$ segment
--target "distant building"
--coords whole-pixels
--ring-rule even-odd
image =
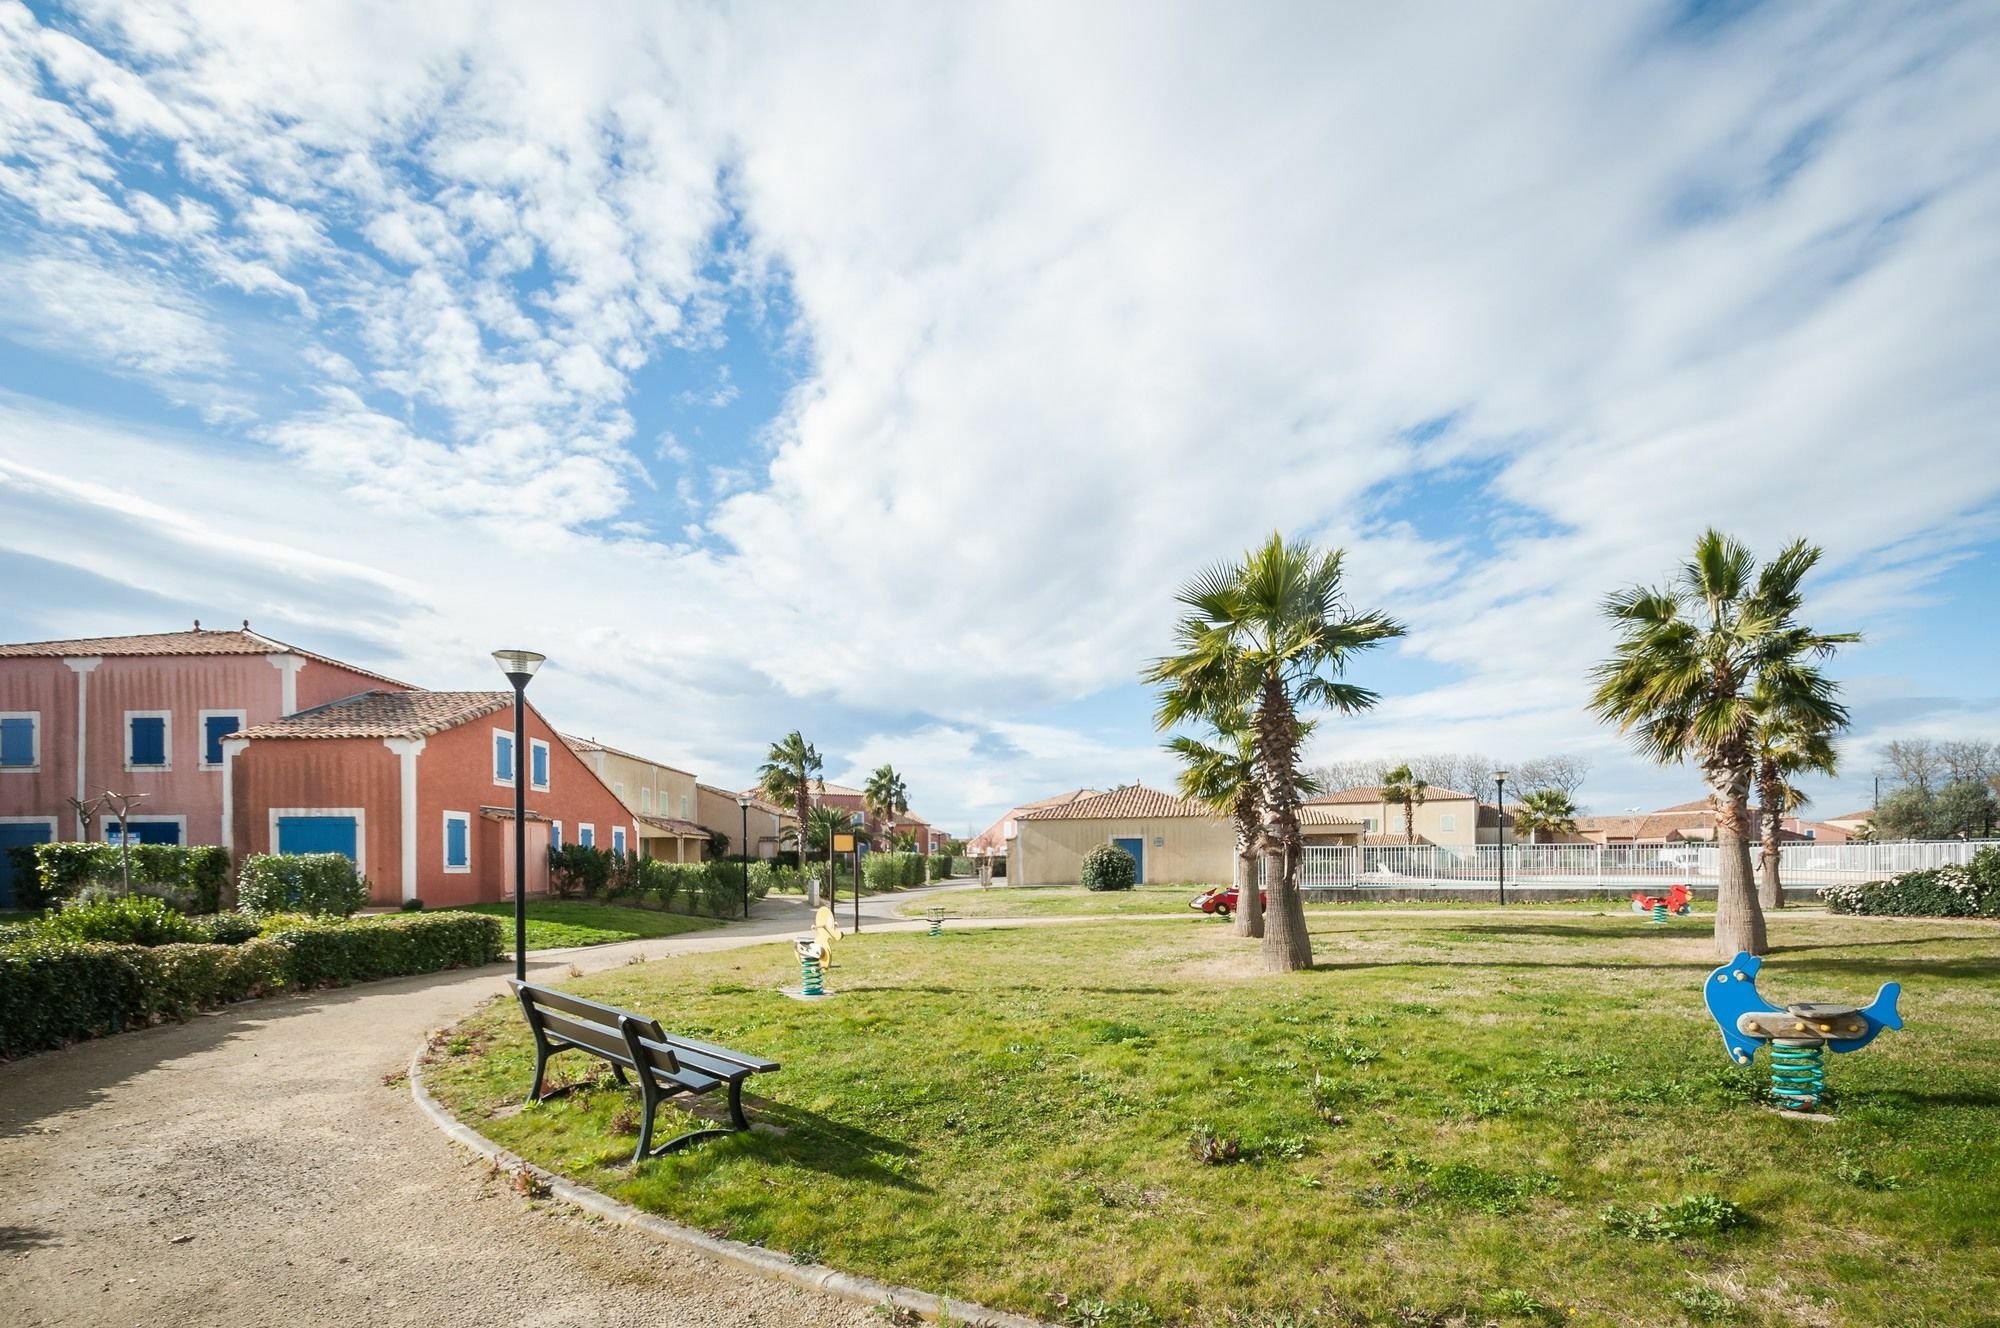
[[[1390,846],[1413,842],[1404,835],[1404,805],[1385,799],[1381,785],[1363,785],[1332,791],[1307,800],[1306,808],[1331,809],[1341,822],[1357,823],[1359,843]],[[1480,841],[1481,805],[1472,794],[1432,787],[1412,810],[1414,843],[1468,848]],[[1355,836],[1344,832],[1308,837],[1308,842],[1354,842]]]
[[[563,734],[563,742],[589,766],[637,819],[637,852],[644,857],[667,862],[696,862],[704,859],[710,836],[695,817],[697,780],[692,773],[600,743],[594,739]]]
[[[1712,842],[1716,835],[1716,816],[1712,805],[1703,798],[1648,812],[1603,816],[1577,816],[1577,831],[1571,835],[1556,836],[1543,842],[1584,842],[1605,845],[1660,845],[1684,842]],[[1838,826],[1807,821],[1789,815],[1780,821],[1780,842],[1846,843],[1849,834]],[[1754,803],[1748,810],[1747,835],[1754,840],[1761,838],[1761,811]]]
[[[1095,795],[1099,790],[1080,788],[1016,806],[982,832],[968,841],[966,847],[968,856],[988,860],[1005,857],[1016,834],[1017,819],[1029,812],[1070,804]]]
[[[1027,812],[1015,818],[1016,833],[1008,852],[1008,876],[1011,884],[1075,884],[1080,880],[1082,859],[1093,849],[1109,841],[1133,855],[1141,884],[1176,882],[1212,884],[1233,880],[1236,839],[1231,825],[1205,805],[1140,785],[1135,785]]]
[[[777,807],[755,792],[743,793],[699,783],[696,787],[696,819],[704,831],[723,834],[729,842],[728,853],[744,853],[744,828],[747,819],[749,855],[766,859],[775,858],[788,837],[787,830],[798,825],[795,812]],[[750,804],[747,810],[740,805],[739,798],[748,797]]]

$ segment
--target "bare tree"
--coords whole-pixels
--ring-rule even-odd
[[[1454,755],[1454,768],[1445,786],[1452,790],[1469,794],[1481,801],[1494,787],[1494,771],[1507,767],[1484,753],[1462,753]]]
[[[1987,782],[2000,772],[2000,744],[1977,739],[1943,741],[1936,745],[1937,759],[1944,766],[1949,783],[1979,784]]]
[[[1324,792],[1333,792],[1352,787],[1378,784],[1385,763],[1375,759],[1346,758],[1322,763],[1311,768],[1308,773]]]
[[[1937,744],[1930,739],[1901,739],[1888,742],[1881,750],[1881,762],[1900,784],[1928,793],[1945,769]]]
[[[1587,777],[1591,767],[1589,759],[1570,753],[1551,753],[1524,761],[1514,769],[1523,793],[1551,789],[1559,791],[1572,800]]]
[[[1464,791],[1452,782],[1458,775],[1459,756],[1451,753],[1418,755],[1404,762],[1414,779],[1431,788]]]

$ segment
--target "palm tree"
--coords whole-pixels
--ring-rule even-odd
[[[1404,763],[1391,770],[1382,773],[1381,797],[1385,803],[1402,805],[1407,845],[1414,846],[1414,807],[1424,804],[1429,785],[1425,780],[1413,774],[1409,763]]]
[[[1805,773],[1836,774],[1838,759],[1831,735],[1847,725],[1847,711],[1835,701],[1817,713],[1797,713],[1770,680],[1761,680],[1752,695],[1757,714],[1753,739],[1761,837],[1758,889],[1760,905],[1766,909],[1783,908],[1783,889],[1780,877],[1780,839],[1783,818],[1810,801],[1790,780]]]
[[[1830,730],[1841,716],[1832,684],[1812,663],[1858,635],[1817,633],[1795,620],[1802,601],[1800,582],[1822,556],[1819,549],[1797,540],[1760,569],[1747,547],[1711,528],[1698,539],[1691,559],[1661,588],[1634,587],[1608,595],[1603,608],[1620,632],[1614,655],[1594,670],[1593,711],[1632,736],[1641,751],[1663,764],[1694,760],[1701,766],[1716,812],[1720,867],[1715,942],[1722,955],[1767,950],[1765,922],[1752,878],[1748,846],[1748,796],[1756,765],[1757,706],[1752,690],[1767,686],[1786,711]]]
[[[1266,850],[1278,857],[1278,869],[1268,882],[1269,904],[1262,947],[1266,969],[1285,972],[1311,965],[1311,948],[1297,886],[1300,839],[1297,812],[1305,779],[1300,767],[1301,705],[1353,713],[1374,705],[1376,693],[1337,678],[1353,655],[1404,633],[1402,627],[1380,612],[1354,613],[1347,608],[1342,591],[1342,552],[1319,553],[1303,540],[1289,544],[1276,532],[1264,545],[1249,551],[1241,561],[1216,565],[1181,589],[1178,598],[1188,611],[1174,630],[1178,654],[1154,661],[1143,676],[1162,688],[1155,722],[1163,729],[1228,713],[1239,704],[1250,716]]]
[[[1540,833],[1570,833],[1576,830],[1576,807],[1569,795],[1559,788],[1545,787],[1528,791],[1519,797],[1513,820],[1516,830],[1525,829],[1530,833],[1530,843],[1539,843]]]
[[[863,802],[869,817],[869,837],[872,845],[879,839],[877,821],[888,821],[893,825],[894,817],[907,813],[909,805],[906,784],[889,763],[884,763],[871,774],[864,788]]]
[[[801,829],[808,824],[815,789],[824,790],[823,761],[816,749],[795,729],[770,747],[765,763],[759,767],[759,793],[777,805],[794,807]],[[811,906],[818,907],[818,887],[816,881],[812,890]]]
[[[1235,934],[1246,937],[1263,937],[1264,921],[1256,868],[1262,839],[1261,790],[1256,774],[1254,737],[1242,712],[1233,710],[1211,721],[1213,742],[1177,734],[1165,745],[1184,763],[1177,782],[1183,797],[1206,804],[1233,822],[1237,851],[1233,877],[1238,900],[1234,926]]]

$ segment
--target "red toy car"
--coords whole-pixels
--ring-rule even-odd
[[[1212,887],[1191,901],[1190,907],[1206,914],[1227,917],[1235,911],[1238,903],[1238,892],[1234,885]],[[1268,905],[1268,892],[1260,890],[1260,904]]]
[[[1670,915],[1685,916],[1693,912],[1691,893],[1686,884],[1673,884],[1664,896],[1652,896],[1642,892],[1636,892],[1631,896],[1634,913],[1650,913],[1657,904],[1664,902]]]

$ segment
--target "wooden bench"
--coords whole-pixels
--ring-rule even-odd
[[[554,1094],[543,1092],[547,1061],[560,1051],[580,1050],[609,1062],[619,1083],[629,1083],[627,1071],[637,1076],[644,1106],[640,1133],[633,1161],[664,1154],[695,1140],[750,1128],[741,1105],[741,1084],[751,1075],[779,1070],[779,1063],[695,1040],[666,1034],[657,1021],[639,1014],[514,979],[512,983],[536,1042],[536,1062],[529,1100],[541,1101]],[[710,1127],[687,1132],[655,1148],[651,1145],[656,1109],[669,1098],[700,1096],[726,1085],[731,1128]]]

